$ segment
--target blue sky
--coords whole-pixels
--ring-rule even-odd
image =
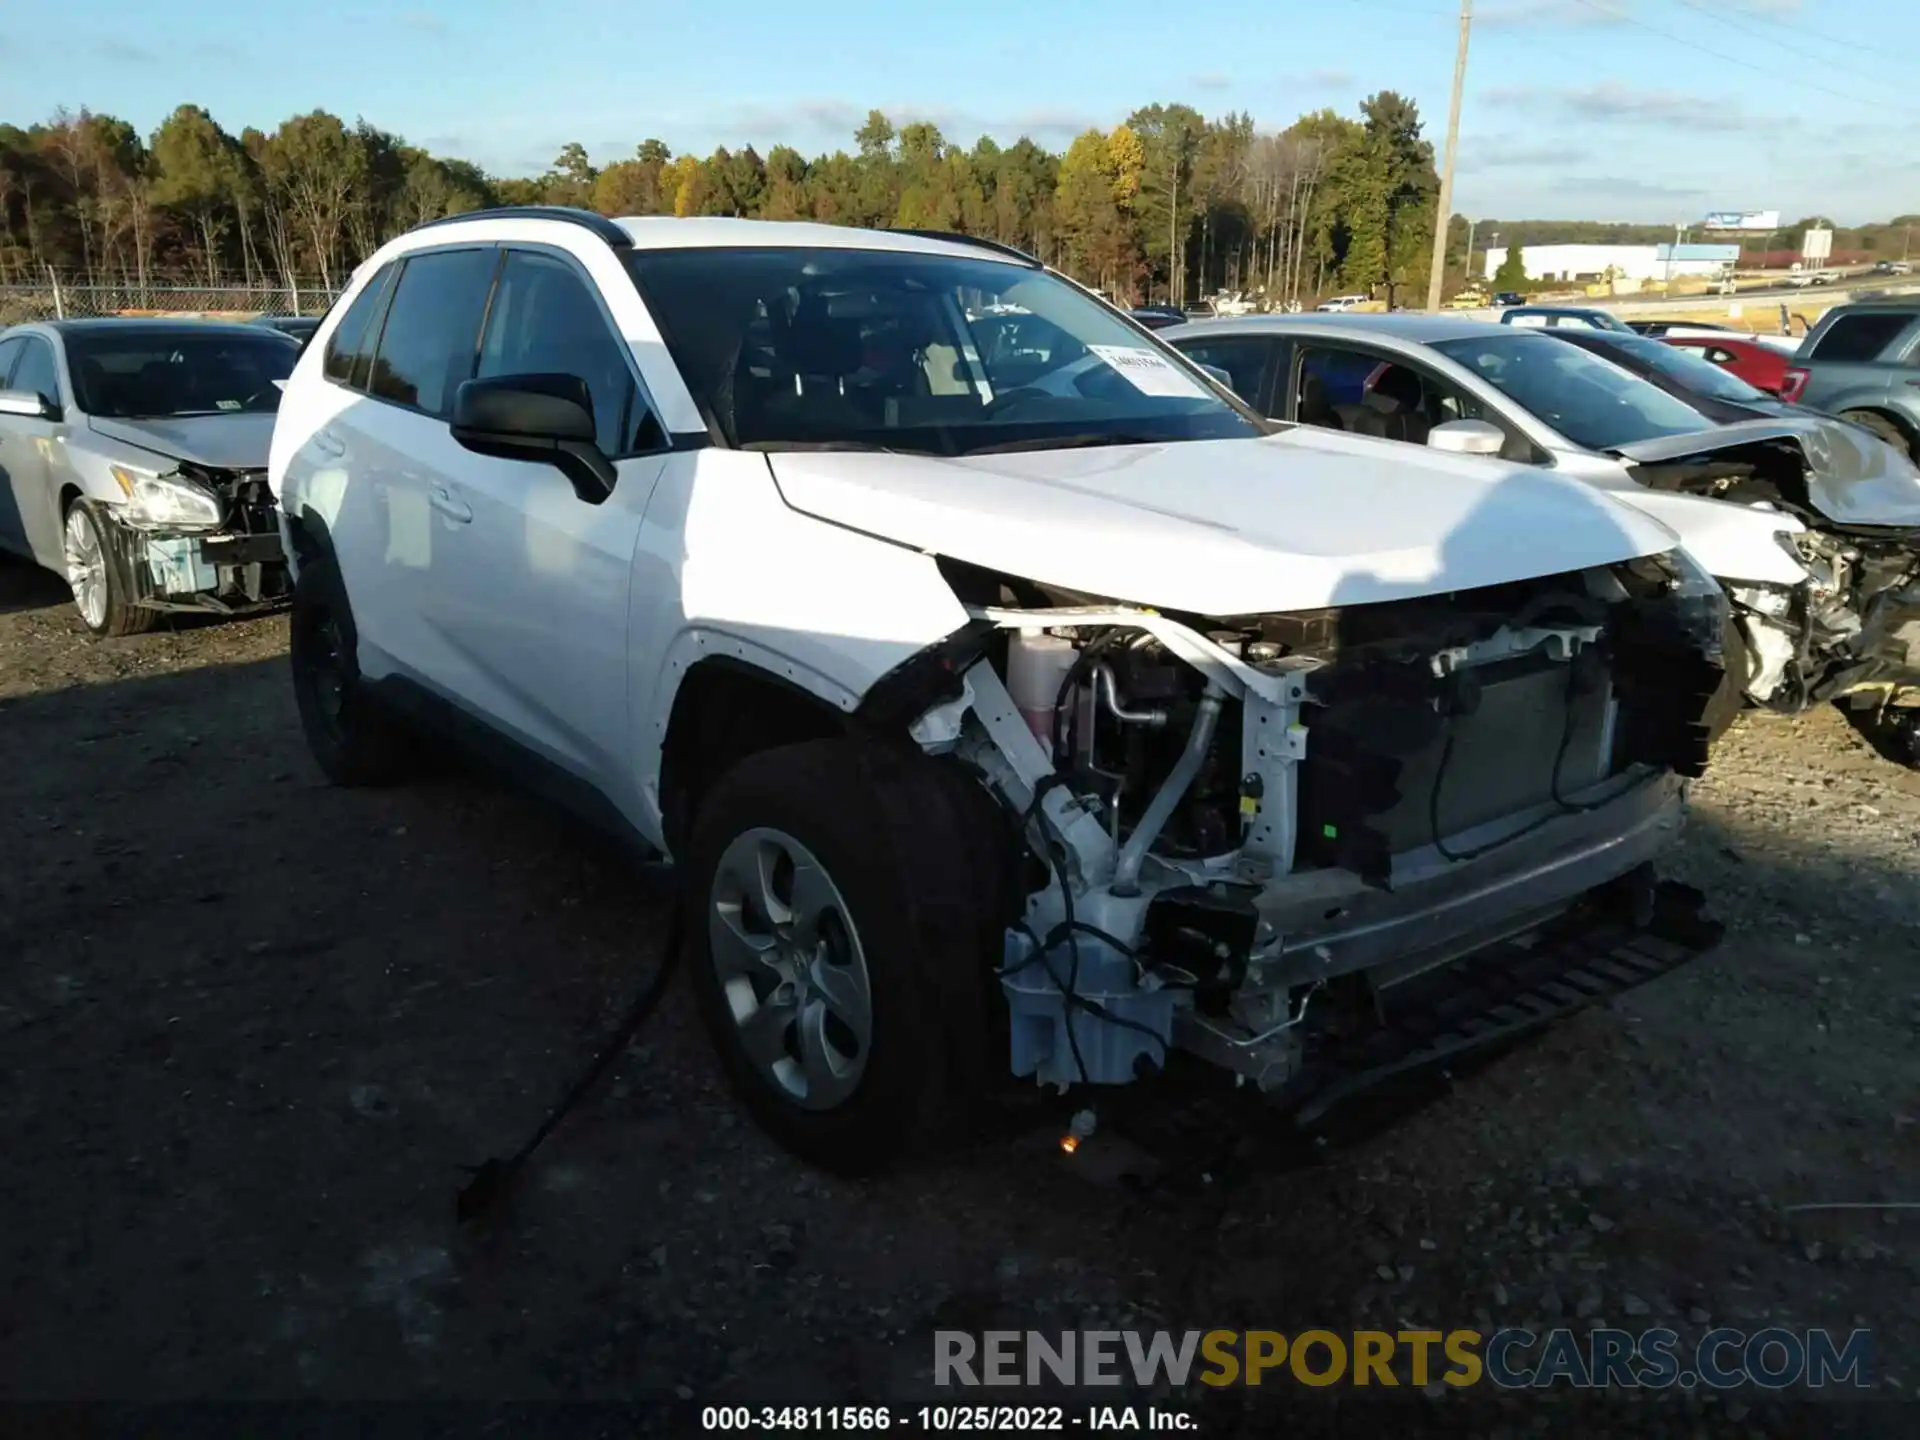
[[[539,173],[565,141],[578,140],[603,164],[656,135],[677,151],[787,141],[810,154],[844,145],[869,106],[938,123],[952,139],[1029,134],[1056,149],[1086,125],[1112,125],[1139,103],[1181,99],[1210,114],[1244,108],[1266,129],[1324,105],[1349,113],[1371,90],[1394,87],[1418,100],[1436,142],[1443,134],[1457,27],[1456,0],[1285,0],[1219,8],[1142,0],[1081,3],[981,0],[916,9],[898,0],[730,0],[718,5],[572,0],[407,0],[337,9],[305,1],[89,0],[54,28],[14,27],[0,36],[0,118],[24,124],[64,107],[111,111],[149,131],[178,102],[201,102],[232,131],[317,107],[367,119],[437,151],[460,155],[501,174]],[[1478,0],[1469,68],[1455,209],[1471,215],[1671,221],[1719,208],[1823,212],[1846,222],[1920,211],[1920,9],[1913,0]]]

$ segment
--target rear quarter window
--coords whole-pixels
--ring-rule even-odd
[[[323,373],[327,379],[359,388],[364,386],[370,365],[374,334],[369,324],[380,309],[397,263],[390,263],[374,276],[349,306],[329,338],[323,361]]]
[[[1817,361],[1863,362],[1898,358],[1889,350],[1916,322],[1912,314],[1890,312],[1839,316],[1816,342],[1808,357]]]

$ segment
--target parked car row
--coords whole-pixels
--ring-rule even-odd
[[[1744,699],[1788,709],[1908,677],[1920,474],[1859,425],[1783,408],[1717,427],[1686,393],[1732,407],[1723,372],[1631,356],[1663,385],[1562,335],[1650,345],[1628,333],[1394,315],[1272,316],[1150,329],[1014,248],[964,237],[719,218],[623,219],[531,206],[432,221],[370,255],[303,348],[252,326],[156,332],[97,389],[80,328],[29,326],[0,340],[49,348],[55,393],[21,400],[19,352],[7,353],[6,411],[96,458],[28,488],[38,532],[65,513],[94,517],[102,564],[31,551],[135,609],[228,592],[217,546],[263,492],[291,575],[290,671],[301,724],[318,766],[341,786],[403,783],[428,744],[467,744],[590,821],[675,862],[698,1009],[742,1102],[788,1148],[837,1169],[874,1170],[1005,1074],[1061,1088],[1134,1084],[1182,1051],[1306,1116],[1414,1071],[1442,1069],[1687,962],[1717,941],[1699,895],[1656,878],[1695,776]],[[159,594],[151,577],[213,545],[213,584]],[[224,451],[194,425],[270,423],[264,476],[230,427]]]

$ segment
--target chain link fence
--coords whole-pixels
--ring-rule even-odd
[[[286,286],[250,286],[243,283],[200,285],[154,283],[128,286],[70,285],[52,281],[35,285],[0,285],[0,326],[31,321],[122,316],[170,316],[233,319],[246,319],[265,314],[318,316],[328,308],[337,292],[317,281]]]

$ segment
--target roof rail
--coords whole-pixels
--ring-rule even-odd
[[[617,249],[631,249],[633,244],[631,235],[613,220],[596,212],[576,207],[552,205],[517,205],[495,207],[446,215],[414,227],[419,230],[474,220],[513,219],[554,220],[578,225],[591,231],[610,246]]]
[[[1035,268],[1045,268],[1042,261],[1029,253],[999,241],[952,231],[906,227],[891,227],[894,233],[902,233],[924,238],[989,250],[1018,260]]]

